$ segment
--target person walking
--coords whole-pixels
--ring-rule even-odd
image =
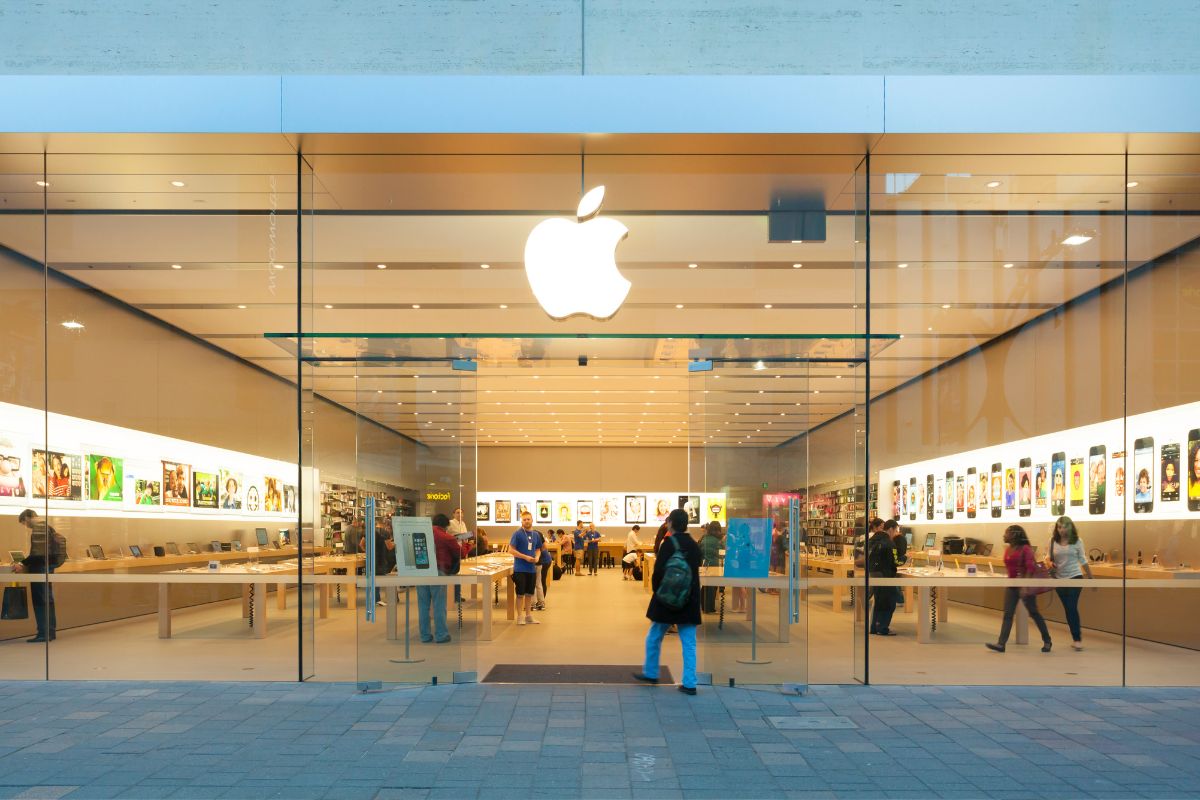
[[[582,520],[578,520],[573,535],[573,551],[575,555],[574,561],[574,574],[578,576],[582,574],[582,569],[586,560],[586,553],[584,543],[585,530]],[[583,556],[582,560],[578,557]]]
[[[705,531],[698,544],[702,555],[702,566],[713,568],[720,566],[721,532],[721,526],[719,522],[713,521],[706,526]],[[709,586],[702,589],[702,612],[707,613],[716,613],[717,586]]]
[[[1036,595],[1023,591],[1022,587],[1005,587],[1003,620],[997,643],[986,643],[987,648],[996,652],[1004,653],[1018,602],[1023,602],[1030,617],[1035,623],[1042,637],[1043,643],[1042,652],[1047,653],[1051,651],[1052,644],[1047,625],[1037,606]],[[1004,556],[1005,566],[1009,579],[1034,577],[1036,562],[1033,551],[1024,528],[1018,525],[1011,525],[1005,531],[1004,540],[1007,545]]]
[[[31,509],[24,509],[18,517],[18,522],[30,530],[30,545],[28,555],[13,567],[13,572],[44,575],[52,574],[66,559],[65,540],[60,538],[54,528],[44,524],[39,526],[37,513]],[[29,643],[41,643],[56,640],[56,610],[52,587],[47,579],[30,582],[30,591],[36,626],[36,636],[25,641]]]
[[[589,523],[588,529],[584,537],[586,548],[585,553],[590,576],[597,576],[599,556],[599,543],[602,537],[600,533],[596,529],[594,523]]]
[[[683,670],[679,691],[689,695],[696,695],[696,632],[701,620],[699,571],[702,558],[700,548],[688,533],[688,513],[682,509],[676,509],[667,517],[672,534],[662,542],[655,563],[652,578],[652,595],[646,614],[651,623],[645,642],[645,658],[642,671],[633,675],[635,679],[648,683],[658,683],[662,641],[669,627],[677,626],[683,657]],[[678,553],[686,564],[681,565],[678,558],[672,563],[672,557]]]
[[[514,561],[512,578],[514,582],[517,606],[517,625],[540,624],[532,615],[532,606],[535,590],[537,565],[541,557],[539,545],[541,537],[532,527],[532,514],[525,510],[521,516],[521,527],[511,536],[507,552],[513,556]]]
[[[631,570],[633,565],[636,561],[636,555],[641,546],[641,543],[639,538],[640,526],[635,524],[627,535],[622,563],[622,576],[623,580],[632,580]],[[633,558],[629,558],[632,553]]]
[[[1070,517],[1062,516],[1056,522],[1049,542],[1047,564],[1054,577],[1062,579],[1081,580],[1085,574],[1089,580],[1093,577],[1083,544],[1078,535],[1076,527]],[[1065,618],[1073,640],[1072,646],[1075,651],[1083,650],[1079,610],[1078,609],[1081,587],[1056,587],[1056,592],[1063,606]]]
[[[873,534],[867,543],[866,564],[870,578],[890,579],[897,576],[897,558],[892,538],[882,523],[876,525],[872,522]],[[894,636],[890,626],[896,607],[896,587],[890,586],[871,586],[872,606],[869,631],[871,635]]]
[[[451,641],[446,622],[447,589],[445,585],[428,584],[416,586],[417,593],[420,640],[426,643],[430,642],[445,643]],[[433,536],[438,575],[442,576],[459,574],[461,549],[459,542],[446,530],[449,521],[444,513],[433,516]],[[430,620],[431,610],[433,619],[432,634]]]

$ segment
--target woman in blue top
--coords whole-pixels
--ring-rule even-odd
[[[1058,579],[1082,579],[1085,573],[1090,580],[1092,575],[1082,542],[1079,537],[1075,524],[1068,516],[1062,516],[1056,521],[1049,544],[1046,565]],[[1073,641],[1072,647],[1077,651],[1082,651],[1080,615],[1078,609],[1079,598],[1082,589],[1078,587],[1057,587],[1056,591],[1064,609],[1065,616]]]

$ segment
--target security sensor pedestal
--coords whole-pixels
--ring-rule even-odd
[[[771,660],[757,658],[757,623],[756,600],[758,592],[755,587],[750,587],[750,593],[751,635],[751,655],[749,659],[740,658],[736,659],[738,663],[753,665],[760,665],[772,663]]]
[[[411,587],[406,586],[404,590],[405,598],[405,622],[404,643],[405,653],[402,659],[389,659],[390,663],[407,664],[422,662],[426,659],[411,657],[411,632],[410,609],[410,597]],[[384,587],[386,602],[390,604],[395,602],[395,597],[391,587]],[[370,602],[372,598],[368,596],[366,601]]]

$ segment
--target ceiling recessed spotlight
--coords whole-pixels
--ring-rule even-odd
[[[499,308],[503,310],[508,308],[509,307],[505,304],[500,304]]]
[[[180,270],[183,268],[182,265],[178,264],[171,264],[170,267],[175,270]]]
[[[45,188],[50,186],[49,182],[42,180],[38,180],[34,182],[37,186]]]
[[[1129,181],[1126,185],[1127,188],[1134,188],[1139,185],[1139,181]],[[40,183],[39,181],[39,185],[45,185]]]
[[[490,264],[484,263],[483,263],[479,265],[481,269],[490,269]]]
[[[677,309],[683,309],[685,305],[681,304],[676,304],[675,307]]]
[[[994,180],[986,183],[987,188],[997,188],[1001,185],[1001,181]]]
[[[403,403],[402,401],[398,401],[397,400],[396,405],[400,406],[404,404]]]
[[[1011,269],[1015,266],[1014,265],[1013,263],[1004,263],[1003,266],[1004,269]]]
[[[419,309],[422,307],[418,304],[412,304],[411,307],[413,309]]]
[[[698,264],[696,263],[690,263],[687,265],[689,269],[694,269],[698,268]]]
[[[951,304],[943,304],[942,307],[942,309],[949,309],[951,308]]]
[[[185,186],[185,182],[178,180],[173,180],[169,183],[174,187],[181,188]]]
[[[413,378],[415,379],[419,379],[421,376],[418,374],[414,374]]]
[[[897,266],[900,269],[905,269],[910,265],[907,263],[898,263]]]
[[[383,392],[383,390],[379,389],[381,390],[376,390],[377,395],[378,394],[382,394]]]
[[[802,240],[791,240],[791,243],[796,244],[802,244],[805,242]]]
[[[388,268],[387,264],[380,263],[376,265],[377,269],[384,270]]]
[[[762,360],[758,360],[753,367],[754,370],[759,371],[765,370],[765,364]]]
[[[803,265],[802,263],[793,263],[792,266],[793,269],[800,269],[804,266]]]
[[[438,390],[434,389],[430,389],[431,393],[434,394],[438,393]]]
[[[75,320],[69,320],[61,323],[62,326],[70,330],[76,330],[84,328],[83,324]]]
[[[819,394],[820,394],[820,390],[818,389],[814,389],[813,392],[814,395]]]
[[[834,377],[837,379],[841,379],[842,377],[843,376],[839,374]]]
[[[1088,235],[1078,234],[1071,235],[1062,240],[1062,245],[1073,246],[1081,245],[1091,240],[1093,237]]]
[[[272,265],[274,269],[281,269],[279,270],[285,269],[285,265],[276,263]]]
[[[933,327],[931,326],[929,327],[927,327],[927,331],[933,331]]]
[[[325,303],[324,308],[328,309],[332,309],[335,307],[331,304],[326,304]]]
[[[763,308],[765,309],[769,309],[773,308],[773,305],[771,304],[764,304]]]
[[[239,309],[243,309],[243,310],[247,308],[247,306],[243,304],[240,304],[236,307]]]

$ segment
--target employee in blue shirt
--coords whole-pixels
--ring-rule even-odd
[[[588,563],[589,575],[594,576],[597,574],[599,549],[598,548],[601,535],[595,528],[594,523],[589,523],[588,531],[583,537],[586,543],[586,556]]]
[[[583,561],[586,561],[586,553],[584,547],[584,532],[583,522],[579,519],[573,532],[574,544],[574,571],[575,575],[581,575],[582,571]],[[583,559],[579,559],[582,553]]]
[[[540,624],[532,615],[532,604],[535,591],[537,566],[544,546],[541,534],[532,528],[533,519],[530,512],[524,511],[521,515],[521,528],[514,532],[510,540],[508,551],[514,558],[513,573],[517,606],[517,625]]]

